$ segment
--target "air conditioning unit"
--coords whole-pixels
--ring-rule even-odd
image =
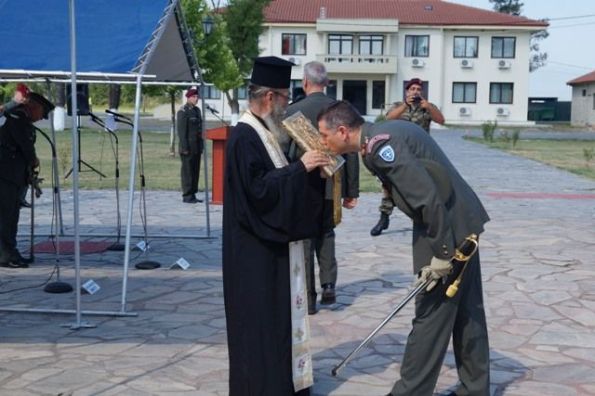
[[[425,66],[425,62],[422,60],[417,58],[413,58],[411,61],[411,63],[412,67],[421,68]]]
[[[497,116],[507,116],[511,113],[510,112],[508,108],[500,107],[496,109],[496,112]]]
[[[472,68],[473,66],[473,61],[468,59],[463,59],[460,64],[462,68]]]
[[[295,65],[299,65],[301,64],[301,60],[300,58],[290,57],[287,59],[290,63],[291,62],[295,64]]]
[[[460,107],[459,110],[459,115],[462,116],[470,116],[471,114],[471,109],[468,107]]]
[[[498,68],[501,69],[509,69],[511,66],[511,62],[506,60],[499,60],[498,63]]]

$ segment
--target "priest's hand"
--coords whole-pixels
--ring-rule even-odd
[[[314,169],[320,166],[324,166],[329,165],[330,162],[329,157],[319,151],[307,151],[300,159],[308,173]]]

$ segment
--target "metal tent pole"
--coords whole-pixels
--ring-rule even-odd
[[[131,230],[134,199],[134,190],[137,156],[138,134],[140,118],[140,108],[142,84],[142,76],[140,73],[137,77],[135,103],[135,108],[134,123],[130,153],[130,165],[129,188],[129,192],[127,214],[124,263],[123,270],[122,294],[121,299],[121,312],[126,312],[126,300],[128,272],[130,261]]]
[[[73,175],[72,181],[73,187],[74,236],[75,264],[75,269],[76,317],[76,322],[70,325],[70,328],[74,330],[94,326],[88,323],[81,321],[81,288],[80,265],[80,243],[79,220],[79,203],[78,196],[79,188],[78,184],[79,180],[78,167],[74,165],[78,163],[79,152],[78,137],[78,117],[74,116],[78,114],[77,101],[77,95],[71,95],[72,121],[72,142],[73,148],[72,153]],[[71,84],[71,92],[76,93],[76,72],[77,68],[76,59],[76,43],[75,0],[69,0],[70,40],[71,71],[72,75]]]

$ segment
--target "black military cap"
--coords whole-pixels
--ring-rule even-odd
[[[34,102],[42,106],[43,110],[43,118],[47,119],[50,112],[55,108],[54,104],[41,95],[37,93],[33,92],[30,92],[27,97],[30,102]]]
[[[265,57],[259,57],[255,59],[252,73],[250,81],[253,84],[270,88],[284,89],[289,88],[291,79],[291,69],[294,63],[285,60],[274,56],[269,56]]]

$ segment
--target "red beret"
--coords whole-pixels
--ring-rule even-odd
[[[405,89],[407,90],[413,85],[419,85],[420,87],[424,87],[423,86],[422,80],[421,80],[418,78],[414,78],[410,80],[409,80],[406,85]]]
[[[197,89],[193,88],[192,88],[188,90],[185,95],[187,99],[193,96],[199,96],[199,93]]]
[[[26,85],[22,83],[18,83],[16,87],[16,91],[20,92],[23,96],[23,97],[27,97],[29,95],[30,91],[29,89]]]

